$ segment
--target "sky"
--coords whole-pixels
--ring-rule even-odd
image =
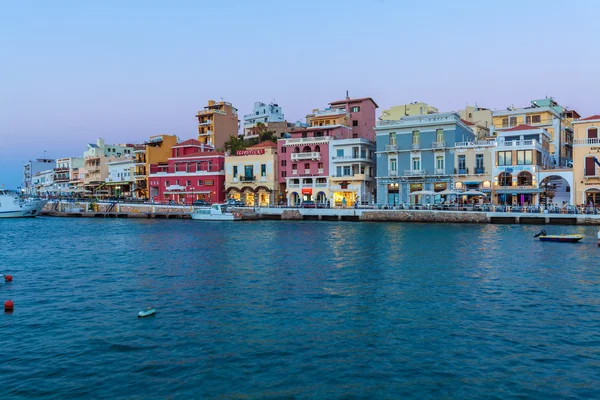
[[[232,102],[241,116],[250,112],[255,101],[278,102],[288,121],[302,120],[312,109],[326,107],[328,102],[344,98],[347,89],[351,97],[371,97],[379,104],[379,112],[392,106],[421,100],[444,111],[459,110],[467,104],[496,109],[528,105],[530,100],[550,96],[584,116],[600,113],[600,53],[598,49],[600,2],[593,0],[412,1],[392,0],[312,0],[290,1],[265,0],[197,1],[30,1],[2,2],[0,22],[0,184],[12,189],[21,184],[23,162],[34,158],[82,156],[87,144],[102,136],[108,143],[136,143],[156,134],[176,134],[182,139],[196,137],[196,113],[211,99]]]

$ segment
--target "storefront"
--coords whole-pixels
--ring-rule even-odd
[[[301,191],[302,197],[302,201],[312,201],[312,188],[302,188]]]
[[[394,206],[401,204],[399,193],[399,184],[397,183],[391,183],[387,185],[387,204]]]
[[[357,198],[356,192],[352,191],[338,191],[333,193],[333,197],[334,205],[339,207],[340,206],[354,206],[355,202],[356,202]]]
[[[525,206],[538,205],[538,198],[543,191],[542,189],[532,188],[515,187],[513,188],[506,188],[496,189],[495,193],[496,197],[496,204],[500,205],[517,206]]]

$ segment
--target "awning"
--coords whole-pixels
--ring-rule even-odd
[[[121,186],[130,185],[133,183],[131,182],[108,182],[104,184],[106,185],[104,186]]]
[[[529,189],[521,188],[516,188],[514,189],[500,189],[496,190],[496,194],[522,194],[539,193],[543,193],[544,191],[543,189],[539,189],[533,188]]]
[[[423,191],[417,191],[410,193],[411,197],[413,195],[423,195],[425,196],[436,195],[436,193],[431,191],[421,190]]]
[[[439,192],[438,192],[435,194],[442,195],[459,195],[459,193],[453,190],[446,189],[446,190]]]

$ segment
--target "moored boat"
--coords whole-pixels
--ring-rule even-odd
[[[20,197],[17,193],[6,190],[0,190],[0,218],[36,217],[47,202],[46,200],[26,198]]]
[[[226,204],[214,204],[210,207],[198,207],[194,209],[190,215],[193,220],[222,221],[234,221],[241,220],[241,213],[228,211],[228,208]]]
[[[570,234],[552,235],[548,235],[546,231],[543,230],[534,236],[540,239],[540,241],[555,242],[565,242],[574,243],[578,242],[583,239],[584,236],[580,234]]]

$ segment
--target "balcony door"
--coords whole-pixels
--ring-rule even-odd
[[[247,181],[252,181],[253,179],[253,166],[251,165],[247,165],[245,166],[244,175],[244,180]]]

